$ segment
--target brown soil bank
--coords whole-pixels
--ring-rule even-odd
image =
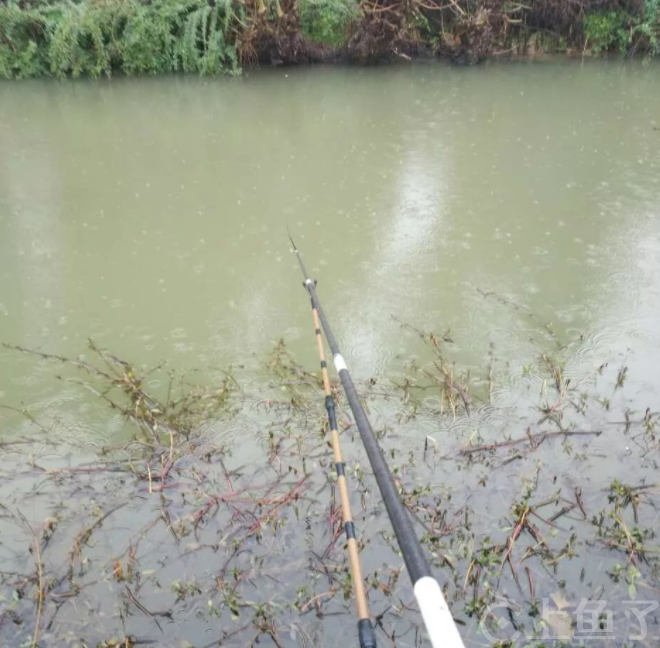
[[[474,64],[490,56],[506,53],[530,54],[540,50],[593,53],[616,52],[631,55],[656,55],[660,50],[660,0],[401,0],[66,0],[0,0],[0,77],[19,78],[40,76],[75,77],[82,75],[149,74],[181,71],[202,74],[236,73],[247,66],[339,60],[363,64],[378,63],[399,57],[440,56],[462,64]]]

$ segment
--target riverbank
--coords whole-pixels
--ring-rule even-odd
[[[363,64],[378,63],[398,58],[443,57],[461,64],[475,64],[487,58],[504,54],[533,55],[543,51],[588,54],[656,55],[660,49],[660,0],[583,0],[571,4],[560,0],[546,0],[528,5],[502,0],[451,0],[448,4],[440,0],[276,0],[154,0],[80,0],[76,2],[34,0],[0,1],[0,78],[109,76],[116,72],[130,75],[186,72],[204,75],[234,74],[253,66],[339,61]]]

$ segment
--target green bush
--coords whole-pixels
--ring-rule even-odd
[[[30,10],[22,10],[16,5],[0,5],[0,77],[21,78],[49,74],[56,77],[69,77],[110,75],[117,70],[127,74],[163,73],[181,71],[208,75],[239,71],[235,42],[236,14],[231,0],[222,0],[213,7],[205,0],[82,0],[77,2],[66,0],[52,5],[41,4]]]
[[[660,0],[646,0],[642,19],[638,23],[634,29],[634,34],[637,39],[637,43],[641,43],[643,47],[653,54],[660,54]]]
[[[46,33],[46,22],[43,15],[38,11],[19,9],[16,5],[10,4],[4,5],[0,4],[0,77],[11,78],[23,78],[43,75],[48,72],[48,63],[45,49]]]
[[[617,51],[622,53],[639,51],[654,54],[660,53],[660,0],[646,0],[642,13],[636,17],[621,11],[610,11],[588,14],[584,20],[584,31],[587,39],[587,43],[596,54],[606,51]]]
[[[308,38],[316,43],[339,47],[345,43],[348,26],[359,14],[358,3],[354,0],[300,0],[300,9],[301,31]]]
[[[138,4],[128,17],[122,33],[122,70],[127,74],[153,74],[170,72],[179,69],[175,53],[175,34],[181,30],[185,21],[186,11],[185,5],[158,1],[151,5]],[[154,20],[155,11],[158,15],[158,20]]]
[[[121,38],[121,25],[126,21],[127,7],[121,2],[91,3],[86,2],[77,4],[70,1],[63,5],[60,17],[52,22],[52,30],[49,46],[49,58],[52,75],[59,77],[88,75],[96,78],[102,74],[110,75],[121,56],[120,42]]]
[[[177,38],[174,51],[175,58],[184,72],[196,72],[200,74],[215,74],[225,71],[238,71],[238,59],[235,47],[228,41],[226,36],[230,31],[234,14],[229,0],[227,0],[221,9],[218,5],[211,7],[206,3],[187,16],[184,27],[182,37]]]
[[[592,51],[597,54],[606,51],[626,52],[631,43],[632,35],[630,24],[630,16],[624,12],[611,10],[610,11],[588,14],[584,20],[584,27],[585,35]]]

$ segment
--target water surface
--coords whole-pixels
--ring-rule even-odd
[[[6,342],[74,355],[83,351],[88,337],[141,365],[165,359],[175,366],[209,367],[249,361],[283,336],[303,360],[314,361],[307,306],[286,235],[287,223],[297,236],[355,374],[362,377],[398,368],[420,345],[391,316],[437,332],[451,329],[459,361],[484,366],[491,342],[515,363],[532,357],[548,341],[530,336],[526,317],[478,294],[476,288],[504,295],[553,325],[562,341],[584,336],[573,361],[587,366],[635,351],[633,378],[647,385],[655,376],[659,357],[660,195],[660,77],[657,64],[570,61],[537,63],[510,63],[463,69],[431,64],[370,69],[314,68],[267,70],[236,79],[159,78],[70,83],[42,81],[0,85],[0,338]],[[6,402],[46,403],[62,389],[31,363],[3,351],[0,368],[0,389]]]

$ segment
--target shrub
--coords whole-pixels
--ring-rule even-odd
[[[48,70],[47,56],[44,47],[45,41],[46,23],[43,16],[39,11],[27,10],[21,10],[18,6],[11,4],[4,5],[0,4],[0,77],[13,78],[23,78],[44,75]]]
[[[150,74],[165,73],[177,70],[179,66],[174,52],[176,36],[183,28],[187,11],[186,5],[182,3],[165,2],[158,0],[152,4],[148,5],[137,3],[127,20],[122,32],[122,70],[127,74]]]
[[[610,10],[610,11],[588,14],[584,20],[584,29],[587,42],[591,47],[592,51],[597,54],[606,51],[613,51],[626,52],[631,43],[632,35],[629,15],[621,11]]]
[[[339,47],[345,43],[348,25],[358,16],[358,3],[354,0],[300,0],[300,16],[302,33],[308,38],[316,43]]]
[[[589,14],[584,18],[584,29],[587,43],[591,45],[592,51],[597,54],[603,51],[634,52],[640,51],[655,54],[660,53],[660,0],[646,0],[640,13],[634,16],[625,12],[614,10]]]
[[[218,5],[212,7],[205,3],[187,16],[182,35],[176,40],[175,51],[175,57],[180,63],[182,69],[187,72],[196,72],[200,74],[217,74],[223,71],[238,72],[238,59],[235,46],[227,37],[231,35],[234,15],[230,0],[226,0],[222,7]]]
[[[642,18],[634,28],[634,33],[636,38],[635,49],[639,46],[653,54],[660,54],[660,0],[646,0]]]
[[[49,49],[49,57],[51,72],[58,77],[88,75],[96,78],[102,74],[110,75],[113,69],[118,66],[121,56],[121,29],[130,10],[125,3],[115,1],[99,3],[89,2],[76,3],[69,1],[62,5],[61,15],[57,19],[52,21],[53,26]]]
[[[13,5],[0,5],[0,77],[18,78],[50,74],[57,77],[69,77],[111,75],[115,70],[129,74],[160,73],[179,71],[213,74],[238,71],[238,59],[235,46],[237,17],[231,0],[223,0],[212,6],[205,0],[65,0],[52,5],[40,4],[29,10]]]

